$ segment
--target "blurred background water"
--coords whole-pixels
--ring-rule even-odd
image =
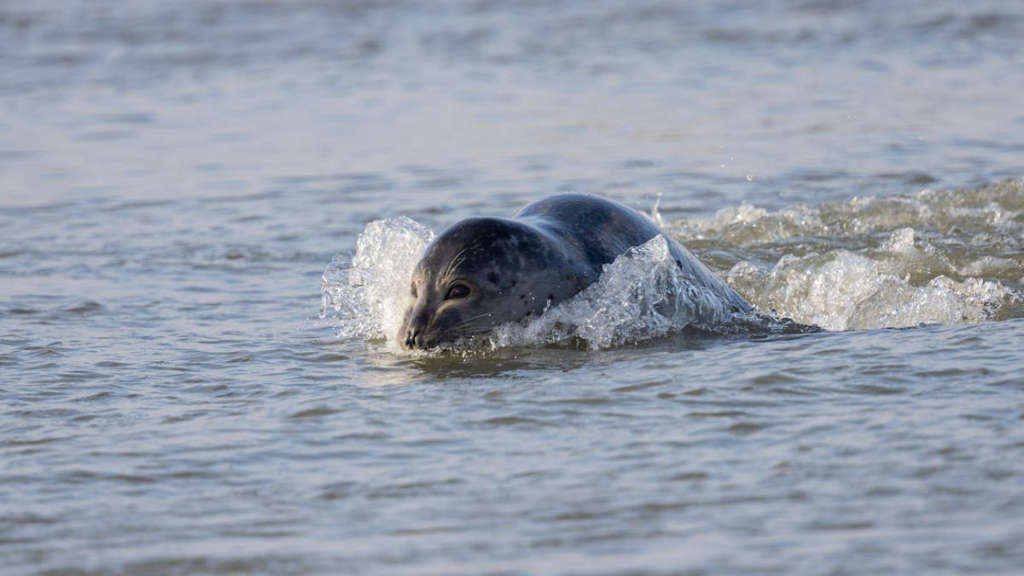
[[[739,2],[364,2],[68,1],[0,2],[0,571],[13,574],[204,573],[1017,573],[1024,564],[1024,311],[1024,165],[1024,6],[1017,2],[887,2],[830,0]],[[347,263],[369,221],[406,215],[435,230],[471,214],[509,215],[526,203],[562,191],[598,193],[651,213],[753,303],[836,331],[810,335],[745,338],[682,335],[599,350],[535,346],[464,357],[407,357],[320,311],[322,275],[337,253]]]

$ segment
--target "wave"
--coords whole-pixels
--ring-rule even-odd
[[[664,222],[655,209],[652,215],[669,235],[685,244],[759,310],[756,314],[734,315],[712,294],[704,294],[685,281],[671,259],[666,240],[660,236],[625,253],[605,268],[599,280],[575,297],[526,322],[501,326],[485,344],[494,347],[576,343],[600,349],[660,337],[692,327],[715,332],[793,332],[815,325],[830,330],[889,328],[932,323],[970,323],[1024,316],[1024,181],[1012,180],[974,189],[938,192],[927,190],[911,196],[853,199],[847,202],[814,206],[801,205],[774,212],[746,205],[724,209],[710,218]],[[434,235],[432,231],[407,217],[370,222],[358,239],[354,256],[336,256],[323,274],[321,315],[337,325],[340,338],[384,341],[389,348],[398,350],[397,334],[408,299],[407,287],[413,268]],[[698,324],[694,318],[713,319]]]
[[[725,209],[708,219],[671,222],[664,227],[698,255],[714,261],[719,254],[735,255],[734,262],[717,262],[727,281],[760,310],[774,310],[797,321],[835,330],[904,327],[927,323],[972,323],[1021,316],[1024,279],[1024,180],[1009,180],[973,189],[940,191],[926,190],[909,196],[854,198],[849,201],[818,206],[800,205],[774,212],[747,205]]]

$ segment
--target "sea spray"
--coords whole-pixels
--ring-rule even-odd
[[[323,273],[321,287],[322,298],[321,317],[325,318],[333,310],[341,338],[386,339],[391,346],[397,347],[395,337],[402,321],[402,315],[410,297],[409,283],[412,271],[434,235],[429,229],[407,217],[372,221],[358,237],[355,254],[351,257],[339,255],[334,258]]]
[[[659,235],[642,245],[634,247],[604,267],[599,280],[574,297],[548,310],[538,318],[522,323],[507,324],[499,328],[491,342],[495,346],[554,344],[580,339],[592,347],[603,348],[660,337],[692,326],[709,329],[728,323],[732,317],[731,305],[713,291],[692,285],[673,260],[667,239]]]

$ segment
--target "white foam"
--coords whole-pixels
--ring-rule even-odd
[[[1024,239],[1024,180],[1009,180],[973,189],[942,191],[926,190],[912,196],[860,197],[844,202],[814,206],[799,205],[773,212],[748,205],[723,209],[710,218],[671,223],[669,227],[683,243],[737,256],[727,276],[734,288],[762,310],[775,310],[781,315],[834,330],[909,326],[924,323],[969,323],[1014,316],[1020,313]]]
[[[897,230],[890,235],[886,240],[881,243],[880,248],[885,251],[895,254],[912,254],[915,250],[915,232],[913,228],[905,227]]]
[[[921,268],[912,262],[921,258],[921,251],[912,245],[912,229],[895,231],[885,244],[903,259],[878,260],[842,249],[820,254],[814,253],[801,257],[785,256],[768,271],[746,262],[737,263],[727,274],[728,281],[762,309],[775,311],[798,322],[815,324],[829,330],[864,329],[911,326],[929,323],[975,323],[993,318],[1001,306],[1017,297],[999,282],[970,278],[957,282],[944,275],[933,277],[922,285],[911,284],[909,274],[900,277],[894,271]]]

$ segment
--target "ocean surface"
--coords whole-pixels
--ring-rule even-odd
[[[639,2],[10,0],[0,3],[0,574],[1021,574],[1024,564],[1024,3],[1009,1],[842,0]],[[703,332],[653,314],[649,299],[663,269],[656,244],[625,256],[606,270],[599,287],[533,323],[503,331],[482,348],[458,353],[406,353],[394,342],[411,266],[433,233],[471,215],[509,216],[528,203],[562,191],[601,194],[646,213],[764,313],[823,328],[817,332],[743,329]]]

